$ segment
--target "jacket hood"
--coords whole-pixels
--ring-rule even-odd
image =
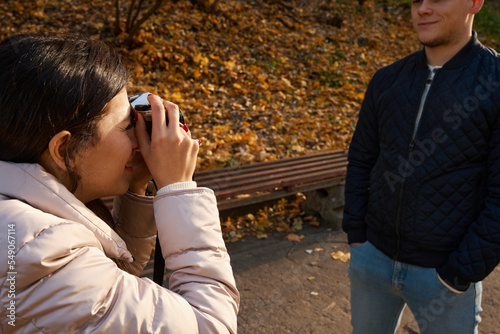
[[[80,223],[90,230],[100,242],[103,248],[105,253],[108,257],[132,262],[133,258],[127,248],[125,243],[111,227],[98,217],[80,201],[63,185],[51,174],[47,172],[38,164],[23,163],[19,164],[10,162],[0,161],[0,195],[21,200],[42,211],[59,217]]]

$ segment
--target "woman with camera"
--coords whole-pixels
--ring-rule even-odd
[[[239,298],[228,256],[221,234],[215,196],[210,189],[197,187],[192,179],[199,147],[187,128],[179,126],[178,107],[153,95],[147,97],[152,109],[152,135],[148,135],[143,117],[132,108],[127,97],[128,75],[115,50],[103,42],[79,37],[29,34],[12,36],[0,43],[0,250],[0,282],[1,286],[0,333],[235,333]],[[138,277],[148,261],[157,233],[166,265],[171,272],[168,290],[147,279]],[[99,198],[116,195],[112,214],[107,209]],[[151,178],[155,180],[158,191],[153,197],[149,186]]]

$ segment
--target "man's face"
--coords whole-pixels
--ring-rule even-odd
[[[421,43],[427,47],[431,47],[452,46],[456,44],[470,39],[472,31],[472,24],[474,15],[474,6],[479,1],[482,5],[482,0],[414,0],[412,6],[411,10],[413,26]]]

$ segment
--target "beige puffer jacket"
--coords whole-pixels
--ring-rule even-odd
[[[71,194],[64,186],[37,164],[15,164],[0,161],[0,331],[4,333],[236,333],[239,298],[226,249],[221,234],[217,208],[213,192],[206,188],[173,191],[154,197],[154,213],[166,267],[172,272],[168,290],[145,278],[140,278],[119,269],[111,258],[132,261],[133,270],[140,273],[149,258],[150,251],[155,239],[156,228],[154,224],[151,199],[127,194],[120,196],[114,204],[122,209],[114,214],[119,224],[121,237]]]

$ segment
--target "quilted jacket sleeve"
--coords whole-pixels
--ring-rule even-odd
[[[365,242],[366,240],[365,214],[366,216],[369,195],[370,175],[371,171],[377,160],[380,150],[379,145],[378,120],[375,99],[375,91],[376,81],[379,73],[377,73],[371,81],[367,89],[351,144],[349,149],[345,191],[345,202],[343,220],[343,229],[348,235],[348,243]]]
[[[195,315],[200,332],[207,333],[236,333],[236,317],[239,305],[239,293],[236,288],[229,259],[222,236],[215,197],[213,191],[207,188],[197,188],[193,190],[178,190],[155,197],[155,216],[170,222],[168,226],[158,221],[158,234],[167,268],[172,271],[169,283],[170,289],[180,295],[189,303],[191,312]],[[189,207],[185,203],[190,203]]]
[[[448,283],[459,290],[463,290],[468,286],[470,282],[477,282],[482,280],[490,274],[500,262],[500,117],[497,117],[496,123],[492,127],[492,134],[490,142],[491,152],[488,161],[488,184],[484,210],[480,214],[478,218],[469,229],[467,234],[460,244],[458,249],[449,256],[448,262],[444,267],[436,269],[440,276]],[[497,110],[497,115],[500,114],[500,101]]]
[[[149,196],[141,196],[128,192],[120,196],[116,196],[113,205],[113,215],[114,219],[117,224],[117,232],[126,243],[129,250],[135,259],[130,265],[130,273],[139,276],[149,261],[152,250],[155,244],[157,231],[155,222],[153,204],[153,198]]]

